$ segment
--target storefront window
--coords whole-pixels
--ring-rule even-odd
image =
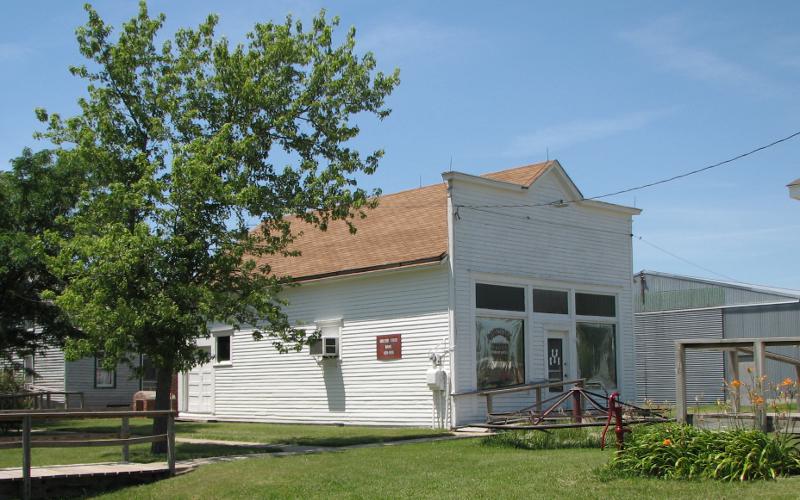
[[[524,383],[525,372],[524,349],[524,319],[507,319],[484,317],[477,317],[476,321],[477,341],[477,380],[479,389],[487,389],[515,385]]]
[[[612,324],[594,323],[588,323],[578,322],[576,328],[579,377],[586,379],[586,384],[598,384],[607,390],[617,388],[615,334],[616,327]]]

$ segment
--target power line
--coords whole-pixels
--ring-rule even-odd
[[[643,189],[670,182],[713,169],[736,161],[790,140],[800,135],[800,130],[785,137],[773,141],[746,152],[716,163],[693,170],[667,178],[644,184],[600,195],[587,198],[567,200],[559,200],[547,203],[529,204],[480,205],[459,205],[463,207],[476,208],[511,208],[534,207],[550,206],[575,203],[584,200],[597,200]]]
[[[723,278],[729,281],[738,282],[735,278],[719,273],[701,265],[691,261],[644,239],[641,235],[634,235],[634,238],[668,255],[685,263],[712,274]]]

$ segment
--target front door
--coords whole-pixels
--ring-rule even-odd
[[[190,413],[199,413],[208,414],[213,413],[214,403],[214,375],[212,363],[211,362],[198,366],[189,371],[187,375],[187,411]],[[206,346],[197,348],[210,351],[210,347]]]
[[[568,350],[567,346],[568,332],[564,331],[548,330],[547,341],[546,361],[547,367],[547,375],[549,383],[563,381],[566,377],[568,370],[567,362],[568,358]],[[551,386],[548,391],[553,393],[563,392],[563,386]]]

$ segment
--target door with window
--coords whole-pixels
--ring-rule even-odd
[[[211,362],[198,366],[189,371],[187,375],[187,411],[190,413],[201,413],[208,414],[213,413],[214,403],[214,375],[212,363]],[[210,346],[200,346],[197,348],[206,350],[210,353]]]
[[[549,382],[558,382],[569,378],[569,364],[568,331],[564,330],[548,330],[547,335],[546,355],[547,377]],[[548,389],[550,393],[556,393],[563,392],[564,386],[553,386]]]

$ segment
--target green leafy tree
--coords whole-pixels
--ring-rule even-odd
[[[79,333],[71,327],[67,319],[51,301],[41,299],[42,292],[49,290],[60,290],[64,284],[47,267],[46,258],[58,250],[40,239],[47,230],[66,237],[70,231],[61,219],[73,209],[77,200],[83,178],[81,167],[68,161],[56,161],[51,151],[32,152],[26,148],[19,157],[11,161],[11,171],[0,172],[0,356],[10,362],[15,354],[20,356],[33,353],[49,345],[60,346],[68,335],[77,337]]]
[[[244,43],[234,45],[214,34],[217,17],[211,16],[196,29],[182,29],[169,39],[157,37],[165,16],[150,17],[143,1],[136,16],[123,24],[117,36],[87,4],[88,22],[76,31],[80,51],[90,62],[70,70],[88,81],[87,96],[79,100],[81,113],[68,119],[38,109],[39,119],[49,124],[42,136],[61,146],[58,154],[87,166],[92,188],[83,192],[75,213],[70,218],[71,238],[55,238],[62,249],[50,266],[68,284],[52,297],[85,336],[66,345],[70,358],[101,353],[109,368],[136,352],[149,356],[157,370],[157,409],[168,409],[171,375],[208,361],[195,340],[208,335],[208,322],[257,326],[256,337],[269,336],[279,350],[299,349],[308,339],[287,322],[279,295],[289,277],[271,275],[269,266],[256,264],[254,257],[271,254],[288,255],[287,246],[298,234],[285,216],[292,215],[308,223],[308,230],[325,229],[331,220],[346,220],[354,232],[353,221],[374,203],[374,195],[357,186],[357,176],[374,172],[383,153],[379,150],[364,156],[350,145],[360,131],[354,119],[371,114],[381,119],[389,114],[384,101],[398,83],[398,71],[388,76],[378,71],[372,53],[356,54],[354,28],[336,40],[338,21],[319,13],[308,28],[290,17],[283,23],[256,24]],[[165,421],[157,420],[154,431],[161,434]]]

